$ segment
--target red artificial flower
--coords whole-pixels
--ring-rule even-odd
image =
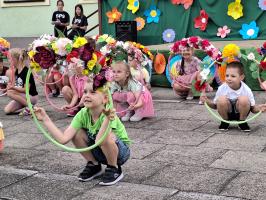
[[[266,50],[266,42],[263,43],[263,48],[265,48]]]
[[[38,63],[41,67],[43,69],[47,69],[51,67],[56,63],[55,58],[55,54],[50,50],[42,46],[36,48],[37,52],[33,57],[34,61]]]
[[[105,56],[102,55],[101,52],[97,51],[95,51],[95,53],[97,56],[98,61],[101,66],[104,67],[106,62],[105,63],[105,59],[106,61]]]
[[[187,47],[188,43],[187,40],[181,40],[181,42],[180,42],[182,46]]]
[[[201,84],[201,80],[198,80],[196,81],[194,86],[196,90],[200,92],[206,89],[207,85],[206,82],[205,82]]]
[[[198,37],[197,36],[193,36],[189,38],[189,42],[193,44],[193,45],[198,42]]]
[[[200,12],[200,16],[196,17],[194,20],[194,27],[196,28],[200,28],[201,31],[205,31],[206,27],[207,27],[208,19],[209,18],[207,12],[206,14],[205,10],[201,10]]]
[[[79,57],[79,52],[75,50],[74,50],[69,54],[67,55],[66,60],[66,61],[70,63],[72,58],[74,57],[77,58]]]
[[[201,44],[203,49],[204,49],[208,46],[210,45],[209,41],[205,39],[203,40],[202,40]]]
[[[178,52],[179,51],[179,47],[180,43],[178,40],[177,42],[175,42],[172,48],[172,49],[174,52]]]
[[[260,64],[261,69],[266,70],[266,61],[261,61]]]
[[[207,56],[208,54],[211,58],[213,56],[213,52],[211,51],[207,51]]]

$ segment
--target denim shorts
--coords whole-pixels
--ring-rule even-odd
[[[122,165],[129,159],[130,155],[130,150],[129,148],[124,142],[117,138],[115,142],[116,142],[119,151],[118,153],[117,164],[121,166]],[[98,145],[97,147],[91,150],[91,154],[92,153],[94,157],[99,163],[107,165],[107,160],[100,147]],[[95,144],[95,136],[92,136],[90,132],[87,132],[88,140],[87,144],[90,146],[94,144]]]

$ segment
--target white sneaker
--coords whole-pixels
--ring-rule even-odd
[[[194,97],[192,96],[188,96],[187,95],[186,100],[193,100]]]
[[[141,117],[136,114],[134,114],[130,119],[130,121],[135,122],[141,121],[143,118],[144,117]]]
[[[125,114],[122,118],[121,116],[121,120],[125,122],[125,121],[129,121],[130,117],[132,116],[131,112],[126,112],[126,116]]]
[[[60,93],[57,97],[59,98],[63,98],[64,96],[61,92]]]
[[[199,105],[203,105],[204,103],[200,100],[198,103]]]

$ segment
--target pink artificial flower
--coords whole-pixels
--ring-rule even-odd
[[[229,34],[231,30],[229,29],[228,28],[226,25],[222,27],[219,27],[218,29],[217,36],[221,36],[219,37],[224,38],[228,35],[226,34]]]

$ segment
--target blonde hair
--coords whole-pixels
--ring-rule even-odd
[[[11,54],[12,59],[15,59],[19,62],[17,63],[24,67],[28,58],[27,51],[24,49],[17,48],[13,48],[9,50],[10,56]]]
[[[126,80],[126,82],[127,84],[129,80],[134,78],[132,77],[134,76],[132,76],[129,64],[124,61],[118,61],[111,64],[112,69],[115,65],[121,65],[125,66],[126,70],[129,74]]]

